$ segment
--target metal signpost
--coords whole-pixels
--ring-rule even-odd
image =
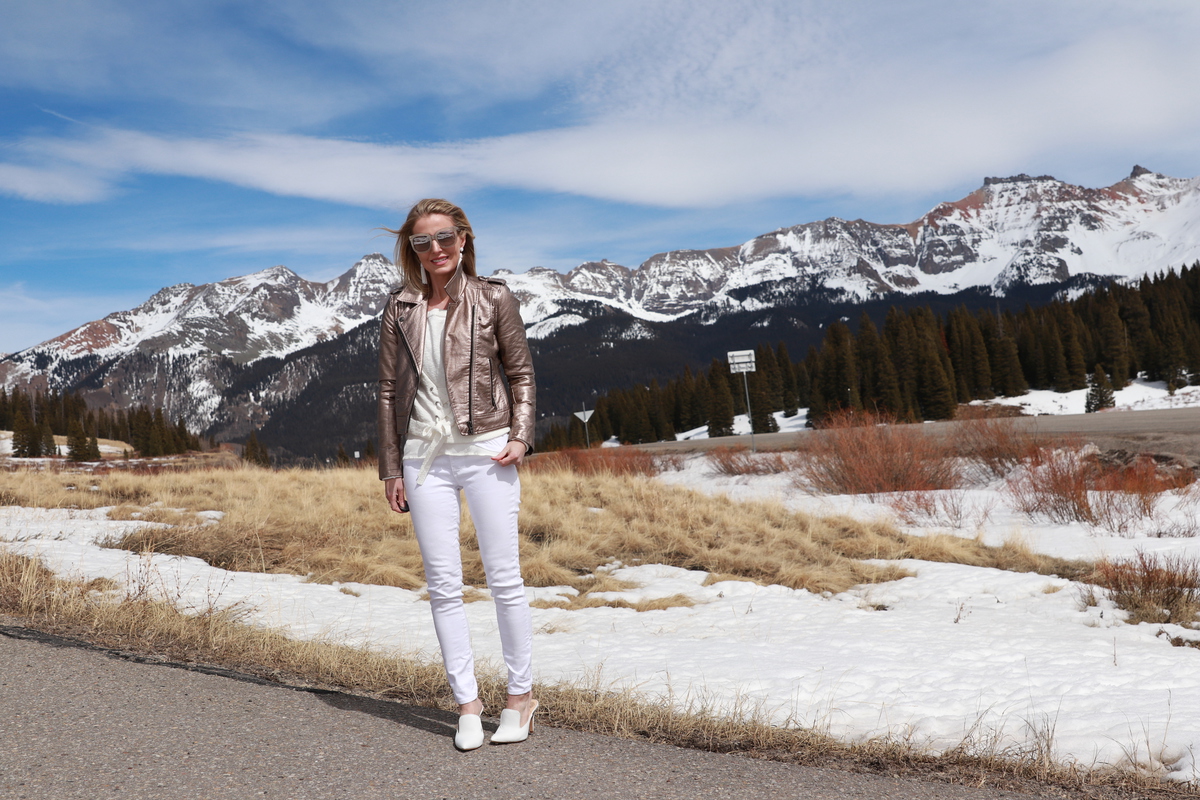
[[[747,373],[756,371],[755,350],[743,350],[739,351],[728,351],[727,357],[731,373],[742,373],[746,399],[747,417],[751,427],[751,435],[752,453],[756,453],[756,449],[749,395]]]
[[[585,438],[587,442],[587,448],[590,449],[590,434],[588,428],[588,422],[595,410],[587,410],[585,407],[582,411],[574,412],[574,415],[584,423],[585,431]]]

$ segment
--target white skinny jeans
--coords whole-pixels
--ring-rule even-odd
[[[500,466],[486,456],[436,456],[421,486],[416,483],[422,461],[410,460],[403,461],[403,479],[407,499],[426,574],[431,611],[451,689],[458,704],[465,704],[479,697],[468,625],[462,599],[463,582],[459,534],[460,512],[459,489],[464,491],[475,528],[488,584],[495,606],[503,653],[508,672],[508,694],[520,695],[532,690],[532,632],[531,617],[520,570],[517,527],[520,487],[516,466]]]

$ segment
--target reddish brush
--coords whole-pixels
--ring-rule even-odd
[[[713,470],[719,474],[731,476],[779,474],[790,470],[792,466],[785,454],[777,452],[752,454],[746,447],[718,447],[705,454]]]
[[[1004,477],[1022,462],[1034,458],[1039,449],[1038,438],[1017,426],[1011,418],[978,417],[958,423],[954,433],[958,453],[978,465],[984,474],[994,479]]]
[[[871,494],[948,489],[960,485],[962,478],[952,447],[940,438],[930,435],[919,425],[897,425],[894,418],[862,412],[839,412],[827,418],[819,431],[807,438],[807,446],[798,466],[801,479],[799,485],[834,494]]]
[[[630,447],[608,447],[604,448],[562,450],[536,455],[525,461],[525,467],[532,471],[566,470],[580,474],[606,473],[616,475],[633,475],[654,476],[660,472],[655,456],[647,451]]]
[[[1190,471],[1162,469],[1149,457],[1140,457],[1125,465],[1106,464],[1084,449],[1042,449],[1029,461],[1027,469],[1009,480],[1007,486],[1017,508],[1030,516],[1043,516],[1054,522],[1083,522],[1117,533],[1128,533],[1143,521],[1155,519],[1163,492],[1183,488],[1194,479]]]

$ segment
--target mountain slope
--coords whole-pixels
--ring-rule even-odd
[[[833,218],[772,231],[735,247],[660,253],[633,269],[602,260],[583,264],[564,274],[536,267],[521,275],[500,271],[518,297],[537,359],[541,408],[557,414],[593,391],[673,373],[684,363],[702,363],[726,350],[784,339],[798,358],[832,320],[890,304],[965,302],[969,307],[1035,298],[1094,285],[1097,275],[1131,277],[1200,260],[1200,179],[1176,179],[1140,169],[1112,186],[1091,190],[1043,177],[991,178],[964,199],[939,205],[911,224],[889,225]],[[0,361],[0,386],[83,391],[92,405],[117,406],[148,402],[219,438],[235,438],[263,425],[304,454],[302,443],[319,418],[324,437],[369,435],[376,319],[399,276],[387,258],[373,253],[330,283],[309,282],[281,266],[211,284],[168,286],[135,309],[110,315]],[[354,424],[336,422],[339,413],[355,416]]]
[[[1013,286],[1060,282],[1084,274],[1131,277],[1200,259],[1200,179],[1171,179],[1136,166],[1129,177],[1109,187],[1090,190],[1045,177],[987,178],[982,187],[961,200],[941,204],[919,219],[903,226],[833,218],[773,231],[734,248],[657,254],[634,271],[606,261],[584,263],[564,275],[540,268],[518,275],[500,271],[521,299],[533,335],[544,336],[587,319],[570,305],[589,300],[649,321],[665,321],[696,313],[712,323],[729,313],[756,310],[769,301],[752,288],[770,284],[785,293],[825,291],[832,300],[864,300],[898,293],[953,292],[984,286],[999,296]]]

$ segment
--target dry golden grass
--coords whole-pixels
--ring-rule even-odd
[[[960,745],[941,755],[931,755],[902,740],[886,739],[844,744],[809,728],[770,723],[770,707],[745,701],[733,709],[717,708],[701,694],[682,704],[679,698],[647,699],[631,689],[615,690],[598,680],[536,685],[543,723],[558,727],[799,764],[922,776],[942,783],[981,785],[1042,793],[1045,784],[1083,798],[1154,798],[1198,796],[1193,790],[1128,771],[1090,770],[1049,758],[1052,737],[1021,750],[1002,750],[994,740],[971,731]],[[291,640],[273,631],[242,624],[238,609],[202,609],[199,614],[183,615],[168,603],[150,601],[107,581],[73,582],[56,578],[37,561],[0,550],[0,616],[15,616],[20,624],[134,654],[147,654],[181,663],[218,666],[278,682],[341,690],[450,711],[456,708],[440,664],[320,642]],[[503,707],[506,687],[498,675],[480,678],[481,697],[489,708]]]
[[[909,537],[884,522],[804,515],[773,502],[736,502],[662,484],[639,475],[579,474],[564,468],[524,473],[520,529],[523,572],[529,586],[573,586],[582,594],[609,590],[595,570],[615,560],[627,565],[658,563],[817,592],[839,592],[858,584],[893,580],[906,574],[897,566],[865,564],[863,560],[912,558],[1071,576],[1084,574],[1086,566],[1035,554],[1011,545],[997,548],[954,536]],[[129,549],[195,556],[224,569],[301,574],[321,582],[357,582],[417,589],[424,584],[419,551],[407,517],[389,512],[373,472],[356,469],[271,471],[248,467],[150,475],[77,476],[48,473],[0,474],[0,501],[25,506],[74,507],[114,506],[113,515],[167,522],[174,527],[140,530],[113,544]],[[464,518],[463,557],[465,583],[479,587],[486,581],[469,518]],[[207,509],[225,512],[221,520],[211,525],[194,514]]]
[[[685,595],[679,594],[658,598],[640,600],[632,603],[621,599],[607,599],[585,593],[571,596],[563,596],[558,600],[549,600],[545,599],[532,601],[530,605],[535,608],[546,609],[576,610],[580,609],[602,607],[625,608],[641,611],[663,610],[676,607],[693,607],[696,603]]]

